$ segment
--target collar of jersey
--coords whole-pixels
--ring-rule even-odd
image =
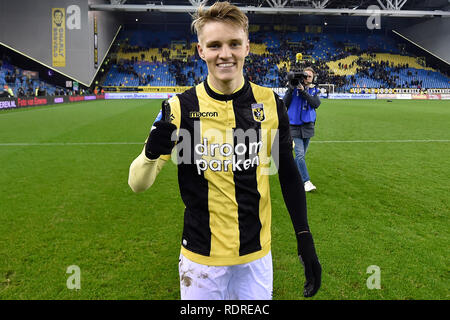
[[[227,101],[232,100],[241,95],[247,88],[249,84],[247,80],[244,78],[243,84],[238,88],[231,94],[227,95],[222,93],[218,90],[210,86],[208,79],[204,82],[204,86],[208,95],[217,100],[223,101]]]

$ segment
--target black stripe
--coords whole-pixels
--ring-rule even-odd
[[[202,255],[209,256],[211,249],[211,231],[209,225],[210,218],[208,207],[208,183],[204,176],[202,170],[201,175],[198,174],[193,149],[196,144],[200,142],[199,137],[194,135],[194,131],[199,132],[199,120],[190,117],[190,112],[195,111],[199,111],[199,103],[195,87],[178,96],[180,100],[181,112],[180,129],[185,129],[189,131],[191,139],[191,162],[178,164],[178,180],[182,199],[186,207],[185,211],[182,244],[188,250]]]
[[[260,238],[261,224],[259,217],[259,202],[261,197],[258,191],[257,178],[256,171],[257,167],[256,165],[245,170],[243,167],[242,171],[234,170],[234,176],[236,200],[238,204],[238,216],[240,236],[240,245],[239,252],[240,256],[261,250]],[[247,150],[245,157],[240,157],[236,155],[239,159],[253,159],[249,156],[255,157],[249,154],[250,142],[259,142],[261,138],[260,133],[261,123],[253,119],[251,104],[256,103],[255,99],[250,86],[248,86],[243,94],[233,101],[233,105],[236,123],[234,142],[235,146],[240,143],[244,143],[241,138],[239,143],[237,134],[239,128],[251,134],[244,139]]]

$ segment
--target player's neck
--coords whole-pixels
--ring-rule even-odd
[[[230,81],[218,81],[211,77],[209,75],[207,79],[209,87],[214,91],[220,94],[229,95],[239,90],[243,87],[244,83],[244,77],[242,76],[236,79],[234,79]]]

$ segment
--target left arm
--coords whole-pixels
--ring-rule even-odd
[[[307,216],[307,212],[306,197],[302,179],[300,175],[292,155],[292,149],[284,148],[284,150],[280,149],[278,163],[278,174],[280,185],[285,203],[294,227],[295,233],[298,234],[305,231],[309,232],[309,228]]]
[[[167,161],[160,157],[156,159],[150,159],[146,156],[145,147],[144,148],[140,155],[134,160],[130,166],[129,173],[128,183],[130,187],[135,193],[142,192],[146,190],[152,186],[157,176],[166,162]]]
[[[306,197],[302,179],[295,163],[292,153],[292,139],[290,135],[288,117],[282,101],[277,96],[277,107],[279,118],[279,129],[278,133],[279,145],[279,152],[272,154],[278,167],[278,176],[284,200],[294,228],[297,240],[298,255],[304,267],[306,282],[304,286],[304,297],[311,297],[316,294],[320,287],[321,283],[321,266],[316,253],[313,240],[308,223],[307,212]]]
[[[274,157],[278,171],[278,175],[283,196],[295,230],[296,234],[303,231],[309,231],[309,228],[307,220],[307,214],[306,197],[301,176],[295,163],[292,153],[292,139],[289,128],[289,121],[287,113],[284,107],[283,101],[276,96],[278,117],[279,121],[278,132],[278,150],[275,149],[272,155]]]

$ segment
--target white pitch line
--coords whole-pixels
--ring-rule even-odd
[[[142,145],[145,143],[143,142],[65,142],[67,143],[61,142],[50,142],[48,143],[0,143],[0,146],[72,146],[93,145]]]
[[[80,146],[87,145],[85,146],[94,145],[143,145],[145,142],[46,142],[27,143],[25,142],[21,143],[0,143],[0,145],[5,147],[12,146],[12,147],[17,146]],[[432,143],[436,142],[438,143],[442,142],[446,143],[450,142],[450,139],[446,139],[440,140],[431,139],[429,140],[328,140],[330,141],[322,140],[312,140],[311,143],[369,143]]]
[[[315,140],[311,140],[310,143],[418,143],[437,142],[450,142],[450,139],[443,139],[439,140],[435,139],[430,139],[428,140],[335,140],[325,141]]]

